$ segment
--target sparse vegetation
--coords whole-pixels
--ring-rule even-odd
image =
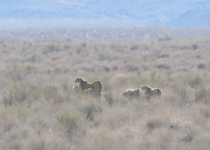
[[[136,150],[164,150],[162,149],[172,150],[176,149],[183,150],[192,150],[209,149],[210,137],[209,133],[210,123],[210,74],[209,70],[210,66],[210,53],[209,48],[210,38],[181,38],[177,39],[173,37],[168,36],[161,38],[142,40],[66,40],[13,41],[9,40],[1,40],[0,45],[0,90],[1,94],[0,105],[0,149],[31,150],[55,150],[60,149],[65,150],[69,149],[76,150],[96,150],[100,149],[109,150],[125,150],[129,149]],[[101,100],[96,99],[90,96],[79,95],[75,95],[72,88],[76,77],[84,77],[89,81],[100,80],[103,85]],[[155,97],[148,101],[136,99],[129,100],[122,97],[122,93],[127,89],[139,89],[143,85],[149,85],[152,87],[158,87],[162,89],[162,98]]]

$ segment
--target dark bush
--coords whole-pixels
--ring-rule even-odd
[[[167,65],[163,64],[160,64],[155,66],[159,69],[164,69],[169,70],[171,68]]]
[[[203,63],[199,64],[198,64],[197,68],[200,69],[205,69],[206,68],[205,64],[201,64]]]

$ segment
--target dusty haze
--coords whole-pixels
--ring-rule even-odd
[[[0,71],[1,75],[0,84],[1,97],[0,102],[0,149],[5,149],[25,150],[29,149],[38,150],[65,150],[69,149],[74,150],[96,150],[100,149],[111,150],[125,150],[129,149],[154,150],[161,150],[165,149],[172,150],[190,150],[209,149],[210,145],[210,136],[209,132],[210,126],[210,79],[210,58],[210,38],[205,36],[186,36],[181,37],[169,36],[164,33],[163,36],[154,38],[131,38],[121,39],[117,38],[101,39],[75,39],[67,35],[63,39],[60,35],[53,39],[17,39],[16,35],[11,32],[10,38],[1,37],[0,46]],[[77,76],[82,77],[91,82],[97,79],[103,83],[103,89],[101,102],[90,97],[76,96],[73,94],[72,87],[74,84],[74,80]],[[121,97],[121,95],[126,89],[133,88],[140,88],[140,86],[145,84],[154,87],[158,87],[162,89],[163,93],[162,98],[155,98],[148,101],[142,99],[136,100],[129,100]],[[124,74],[123,82],[112,82],[111,78],[117,74]],[[26,37],[30,36],[33,31],[29,31]],[[91,119],[86,117],[91,114]]]

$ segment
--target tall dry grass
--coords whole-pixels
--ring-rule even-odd
[[[208,38],[189,38],[177,39],[168,37],[164,39],[136,40],[87,40],[81,41],[71,40],[33,41],[9,41],[5,40],[0,42],[0,89],[1,93],[0,106],[0,149],[5,149],[25,150],[30,149],[34,150],[73,149],[94,150],[103,149],[112,150],[121,149],[163,150],[188,149],[192,150],[209,149],[210,144],[210,93],[210,71],[210,53],[209,49],[210,41]],[[98,79],[103,83],[103,91],[101,101],[93,98],[80,95],[74,95],[72,88],[74,84],[74,79],[79,76],[83,77],[87,80],[92,81]],[[129,88],[140,88],[140,86],[146,84],[154,87],[158,87],[163,90],[163,94],[161,98],[154,98],[149,101],[141,100],[129,100],[121,97],[122,92]],[[112,77],[117,74],[123,74],[125,78],[113,82]]]

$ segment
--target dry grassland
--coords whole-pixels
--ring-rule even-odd
[[[89,40],[83,41],[71,40],[59,41],[60,40],[30,42],[0,40],[0,90],[1,94],[0,105],[0,149],[33,150],[113,150],[209,150],[210,144],[210,38],[163,38],[161,39],[139,40]],[[91,82],[97,79],[103,83],[103,90],[101,102],[92,98],[78,95],[74,95],[72,87],[76,77],[82,77]],[[141,85],[148,85],[161,88],[163,92],[162,98],[154,98],[149,101],[141,99],[136,99],[132,100],[126,99],[121,96],[126,89],[133,88],[140,88]],[[115,74],[123,74],[119,78],[111,79]]]

